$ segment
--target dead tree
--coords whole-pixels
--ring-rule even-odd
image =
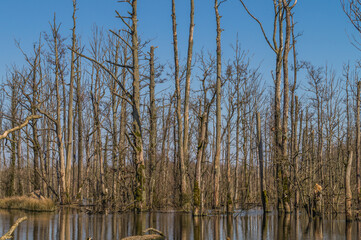
[[[117,82],[126,97],[124,99],[132,106],[132,116],[133,120],[132,125],[131,136],[124,134],[126,135],[134,153],[134,158],[136,185],[134,190],[135,210],[142,211],[146,209],[146,190],[145,183],[146,177],[144,160],[143,137],[140,110],[140,93],[139,50],[139,44],[137,26],[138,21],[137,14],[137,0],[122,1],[129,5],[131,9],[130,16],[122,16],[116,10],[117,17],[121,19],[128,29],[129,31],[131,42],[129,42],[117,33],[111,30],[110,31],[124,43],[127,47],[131,49],[132,55],[132,65],[123,64],[125,65],[119,64],[118,66],[127,69],[131,74],[133,79],[132,84],[132,93],[130,93],[114,73],[107,68],[104,64],[96,59],[91,58],[77,52],[78,55],[94,63],[106,72],[113,79]],[[114,65],[114,63],[108,60],[107,62]]]
[[[81,200],[83,195],[82,194],[83,186],[82,182],[83,170],[84,143],[83,126],[83,108],[84,94],[82,90],[81,77],[81,59],[77,57],[76,66],[76,101],[77,123],[77,143],[78,161],[77,159],[78,165],[78,172],[77,191],[77,195],[80,199]]]
[[[189,188],[187,180],[186,171],[186,162],[188,158],[189,119],[189,103],[190,85],[190,81],[192,65],[193,43],[194,21],[194,0],[190,0],[190,23],[189,28],[188,51],[187,57],[186,80],[184,106],[183,121],[182,120],[182,113],[180,81],[179,70],[178,41],[177,32],[177,28],[175,8],[175,2],[176,1],[172,0],[172,18],[173,40],[174,62],[174,73],[176,92],[176,104],[177,126],[178,142],[177,140],[178,153],[178,157],[180,168],[180,187],[181,193],[180,200],[180,204],[183,209],[187,211],[190,209],[190,203]]]
[[[216,52],[217,60],[216,67],[217,71],[216,92],[216,147],[214,159],[214,201],[213,206],[216,210],[220,205],[219,195],[220,173],[220,163],[221,141],[221,84],[221,76],[222,72],[221,63],[222,65],[221,58],[221,31],[222,33],[220,22],[219,6],[223,1],[219,3],[218,0],[215,0],[214,6],[216,19],[216,29],[217,33],[216,42],[217,48]]]
[[[200,54],[201,69],[203,76],[199,78],[201,82],[202,86],[202,93],[199,101],[198,118],[198,135],[197,146],[196,165],[194,182],[193,195],[193,216],[202,215],[204,210],[203,208],[204,202],[203,195],[204,195],[203,191],[204,187],[202,184],[202,171],[203,167],[202,163],[205,157],[207,144],[208,121],[211,108],[215,100],[216,92],[213,90],[209,99],[208,94],[209,90],[212,90],[212,87],[207,84],[212,73],[214,66],[214,58],[210,57],[209,62],[205,59],[203,54]]]
[[[356,150],[355,154],[356,160],[356,174],[357,192],[357,196],[358,208],[361,209],[361,177],[360,170],[361,166],[359,147],[360,149],[360,84],[358,81],[357,86],[357,98],[356,102],[357,106],[356,114],[357,112],[356,121]],[[349,19],[349,20],[356,30],[361,34],[361,0],[340,0],[343,10]],[[352,43],[360,52],[361,50],[360,45],[361,43],[358,37],[353,36]]]
[[[351,182],[351,173],[353,156],[353,152],[351,151],[347,154],[349,155],[348,158],[346,165],[345,172],[345,203],[346,221],[348,221],[348,222],[353,220],[352,207],[352,201]]]
[[[179,162],[180,166],[181,182],[180,184],[181,188],[181,195],[186,193],[187,189],[186,188],[186,184],[187,184],[184,172],[185,165],[184,160],[183,136],[183,124],[181,108],[182,108],[181,103],[181,95],[179,70],[180,66],[179,67],[178,39],[177,32],[176,13],[175,0],[172,0],[172,20],[173,40],[174,62],[174,71],[176,98],[176,106],[177,130],[178,138],[176,142],[177,150],[177,158]]]
[[[264,213],[269,212],[269,202],[268,195],[266,187],[266,183],[264,175],[264,161],[263,144],[261,130],[261,119],[260,114],[261,113],[257,112],[257,136],[258,154],[259,162],[260,168],[259,166],[261,193],[261,199]]]
[[[61,121],[62,120],[61,111],[61,106],[60,83],[60,76],[62,71],[60,62],[62,54],[61,45],[61,40],[59,35],[59,31],[60,25],[56,24],[55,13],[53,23],[51,26],[52,33],[51,38],[48,42],[52,52],[53,57],[55,84],[56,110],[55,117],[44,109],[41,105],[36,109],[41,113],[44,114],[47,118],[53,122],[55,126],[57,147],[58,147],[59,160],[58,165],[59,191],[58,195],[60,198],[60,203],[65,204],[70,201],[69,196],[69,189],[66,188],[65,169],[65,160],[64,151],[65,146],[63,136],[63,129]]]
[[[356,136],[355,140],[356,140],[355,148],[356,166],[356,175],[357,191],[356,198],[357,196],[357,200],[359,207],[361,204],[361,185],[360,166],[360,154],[361,156],[360,149],[361,145],[360,144],[361,139],[360,128],[360,104],[361,82],[357,80],[357,85],[356,104],[356,120],[355,118],[356,124]]]
[[[149,148],[150,153],[149,154],[149,207],[151,208],[153,207],[153,203],[155,183],[155,168],[157,140],[157,112],[155,96],[155,77],[154,54],[154,49],[153,45],[150,50],[150,58],[149,63],[150,71],[149,96],[150,102],[149,111],[150,119]]]
[[[66,189],[68,189],[70,195],[71,181],[71,166],[73,158],[73,98],[74,92],[75,70],[75,62],[76,40],[76,11],[77,9],[76,0],[73,0],[73,13],[72,18],[73,22],[72,35],[72,49],[71,54],[70,73],[69,94],[68,107],[67,138],[68,142],[66,144],[66,169],[65,173]],[[75,187],[75,184],[72,185]]]
[[[278,203],[278,209],[286,212],[290,212],[290,197],[288,173],[289,160],[287,152],[288,116],[288,91],[289,87],[288,80],[288,55],[290,50],[291,22],[291,13],[297,2],[296,0],[291,5],[292,1],[282,0],[274,1],[274,17],[273,34],[272,43],[265,32],[262,24],[248,9],[242,0],[240,1],[246,11],[258,24],[268,45],[276,54],[275,82],[274,109],[274,139],[275,146],[274,155],[274,159],[276,167],[276,171]],[[283,122],[281,125],[281,86],[282,68],[283,66],[284,94],[283,118]],[[286,26],[284,28],[284,22],[286,22]]]

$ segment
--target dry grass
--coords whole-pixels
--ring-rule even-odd
[[[0,208],[7,209],[17,209],[21,210],[38,211],[52,211],[56,210],[56,206],[52,199],[46,198],[45,198],[41,200],[30,197],[24,196],[15,196],[17,197],[12,197],[0,199]]]

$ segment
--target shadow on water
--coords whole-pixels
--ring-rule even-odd
[[[217,240],[228,239],[345,239],[356,239],[361,233],[361,222],[346,223],[345,218],[341,216],[309,219],[306,214],[279,215],[275,213],[264,215],[259,210],[252,210],[231,215],[219,215],[200,217],[194,217],[190,214],[172,212],[168,213],[161,213],[157,212],[136,214],[132,213],[114,214],[105,215],[99,214],[89,215],[73,209],[63,209],[56,213],[33,213],[17,211],[10,211],[0,210],[0,236],[7,232],[11,225],[20,217],[27,215],[29,220],[19,225],[14,234],[14,239],[38,240],[47,239],[58,239],[62,240],[75,239],[86,239],[90,237],[94,239],[120,239],[127,236],[136,235],[141,235],[143,230],[152,227],[161,231],[170,239],[193,239],[197,240],[206,239],[213,239]]]

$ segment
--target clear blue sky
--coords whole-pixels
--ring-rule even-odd
[[[295,8],[296,32],[304,33],[298,40],[299,59],[310,61],[316,65],[331,64],[340,75],[343,63],[356,60],[360,54],[350,43],[346,33],[351,34],[357,34],[342,11],[339,0],[299,0]],[[24,63],[23,57],[14,44],[14,39],[19,40],[24,50],[30,54],[33,43],[37,41],[40,32],[49,32],[49,23],[56,11],[58,21],[62,23],[62,35],[69,37],[71,33],[72,21],[72,0],[2,0],[0,10],[0,77],[4,79],[6,67],[15,63],[20,66]],[[221,24],[225,31],[222,34],[223,59],[227,59],[233,55],[230,45],[235,43],[237,32],[243,49],[249,52],[255,64],[262,63],[261,71],[265,79],[270,78],[270,72],[274,66],[274,54],[265,43],[258,26],[244,11],[238,0],[229,0],[221,6],[220,12],[223,17]],[[171,0],[138,0],[139,18],[139,28],[142,39],[152,39],[152,45],[160,47],[155,51],[163,63],[171,62],[173,57],[172,51]],[[82,36],[83,42],[89,40],[91,27],[95,23],[106,30],[122,27],[120,20],[115,18],[114,10],[122,11],[124,5],[114,0],[78,0],[78,35]],[[215,21],[213,5],[214,0],[195,0],[195,52],[203,48],[210,51],[215,50]],[[186,57],[188,31],[189,11],[189,0],[176,0],[180,49],[181,58]],[[267,33],[271,34],[273,17],[272,0],[245,0],[250,10],[264,23]]]

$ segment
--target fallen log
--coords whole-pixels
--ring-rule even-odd
[[[13,235],[13,233],[21,222],[25,221],[27,219],[26,215],[25,217],[23,217],[19,219],[12,225],[10,229],[6,234],[1,237],[0,236],[0,240],[4,240],[13,238],[12,233]]]
[[[132,236],[127,237],[120,239],[123,240],[162,240],[166,239],[164,234],[160,231],[156,229],[152,228],[149,228],[143,231],[143,235]],[[157,234],[152,234],[144,235],[144,234],[148,232],[154,232]]]

